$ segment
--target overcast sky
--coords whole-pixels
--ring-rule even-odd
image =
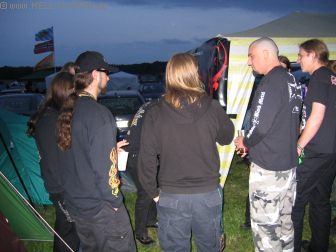
[[[43,29],[53,26],[54,30],[56,65],[60,66],[69,61],[74,61],[79,53],[88,50],[94,50],[103,53],[108,62],[114,64],[127,64],[160,61],[167,61],[173,53],[189,50],[199,45],[206,40],[219,34],[227,34],[240,31],[244,31],[295,11],[322,13],[336,13],[336,5],[335,0],[214,0],[150,0],[72,1],[47,1],[30,0],[12,1],[0,0],[0,66],[33,66],[49,53],[37,54],[33,53],[35,33]]]

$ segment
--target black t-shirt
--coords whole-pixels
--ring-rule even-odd
[[[312,106],[314,102],[322,104],[326,107],[325,115],[322,123],[318,131],[305,148],[318,153],[336,153],[336,77],[331,70],[326,67],[320,67],[311,76],[308,88],[307,95],[304,101],[304,107],[306,114],[306,119],[308,119],[310,115],[312,110]]]

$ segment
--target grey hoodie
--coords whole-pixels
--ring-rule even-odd
[[[157,173],[156,156],[160,155],[160,167],[158,175],[158,183],[161,190],[170,193],[200,193],[215,190],[219,182],[219,157],[217,149],[216,142],[222,145],[228,144],[232,141],[234,133],[234,125],[218,102],[205,95],[197,102],[193,104],[184,106],[179,110],[175,109],[162,99],[146,113],[142,130],[140,150],[138,163],[139,179],[143,187],[152,198],[156,197],[159,193],[156,177]]]

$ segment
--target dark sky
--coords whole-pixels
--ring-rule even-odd
[[[173,53],[186,51],[199,45],[206,40],[218,34],[226,34],[246,30],[286,15],[294,11],[321,13],[336,13],[336,0],[259,0],[255,1],[249,0],[126,0],[100,1],[29,1],[25,0],[17,1],[0,1],[0,66],[33,66],[49,53],[34,55],[33,49],[36,42],[34,38],[36,33],[40,30],[53,26],[54,30],[56,65],[62,65],[66,62],[75,60],[78,54],[86,50],[95,50],[104,54],[108,62],[116,64],[127,64],[168,60]]]

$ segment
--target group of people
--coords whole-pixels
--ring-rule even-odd
[[[117,168],[117,157],[118,149],[126,142],[116,143],[116,135],[117,131],[115,119],[108,109],[96,101],[97,97],[106,86],[109,79],[110,66],[99,52],[88,51],[79,55],[75,61],[76,71],[75,75],[67,72],[60,72],[53,80],[47,94],[46,101],[36,115],[32,117],[29,123],[29,133],[35,137],[39,152],[42,175],[46,187],[57,210],[56,215],[55,231],[60,234],[62,240],[56,235],[54,245],[54,251],[70,251],[66,243],[74,251],[137,251],[128,214],[123,202],[123,197],[119,188],[120,181]]]
[[[330,227],[330,196],[336,171],[336,77],[332,70],[327,67],[329,52],[327,46],[321,40],[313,39],[304,42],[299,46],[298,61],[303,72],[308,72],[311,76],[305,98],[303,99],[300,85],[290,73],[281,66],[278,56],[278,49],[274,41],[268,38],[262,38],[253,42],[249,47],[248,62],[255,72],[264,75],[257,89],[252,102],[251,128],[244,137],[238,137],[234,140],[238,151],[244,148],[249,150],[250,166],[249,188],[251,228],[256,251],[291,251],[300,252],[302,247],[307,251],[328,251]],[[306,204],[309,204],[309,221],[312,240],[302,243],[302,237],[304,212]]]
[[[150,244],[154,242],[148,235],[147,226],[157,227],[160,247],[165,251],[191,251],[191,236],[193,236],[198,251],[215,252],[223,250],[222,210],[223,190],[219,185],[219,157],[216,144],[229,145],[234,139],[234,125],[218,101],[208,96],[201,81],[196,58],[188,53],[176,53],[169,61],[166,68],[166,90],[161,98],[140,108],[132,123],[130,133],[125,141],[116,142],[116,122],[109,110],[97,102],[97,97],[107,85],[110,66],[99,52],[88,51],[79,55],[75,62],[75,74],[63,71],[56,75],[48,91],[45,103],[29,122],[28,133],[35,137],[39,152],[42,176],[56,210],[55,230],[61,235],[55,237],[54,251],[69,251],[69,246],[74,251],[136,251],[136,245],[129,217],[119,187],[120,181],[117,169],[118,151],[129,150],[128,168],[138,189],[138,197],[135,208],[135,238],[143,244]],[[292,74],[282,67],[278,58],[278,47],[270,38],[260,38],[250,45],[248,53],[248,63],[256,73],[264,75],[255,93],[251,109],[251,128],[245,137],[240,136],[234,140],[237,150],[248,149],[251,162],[250,170],[249,193],[253,239],[256,251],[300,251],[304,207],[309,201],[312,236],[309,246],[311,251],[327,251],[330,221],[330,206],[329,197],[336,170],[336,77],[326,66],[328,59],[328,50],[322,41],[314,39],[301,43],[298,61],[303,69],[312,75],[307,96],[303,102],[300,86]],[[304,153],[303,163],[298,166],[298,157]],[[300,117],[302,113],[304,125],[300,132]]]

